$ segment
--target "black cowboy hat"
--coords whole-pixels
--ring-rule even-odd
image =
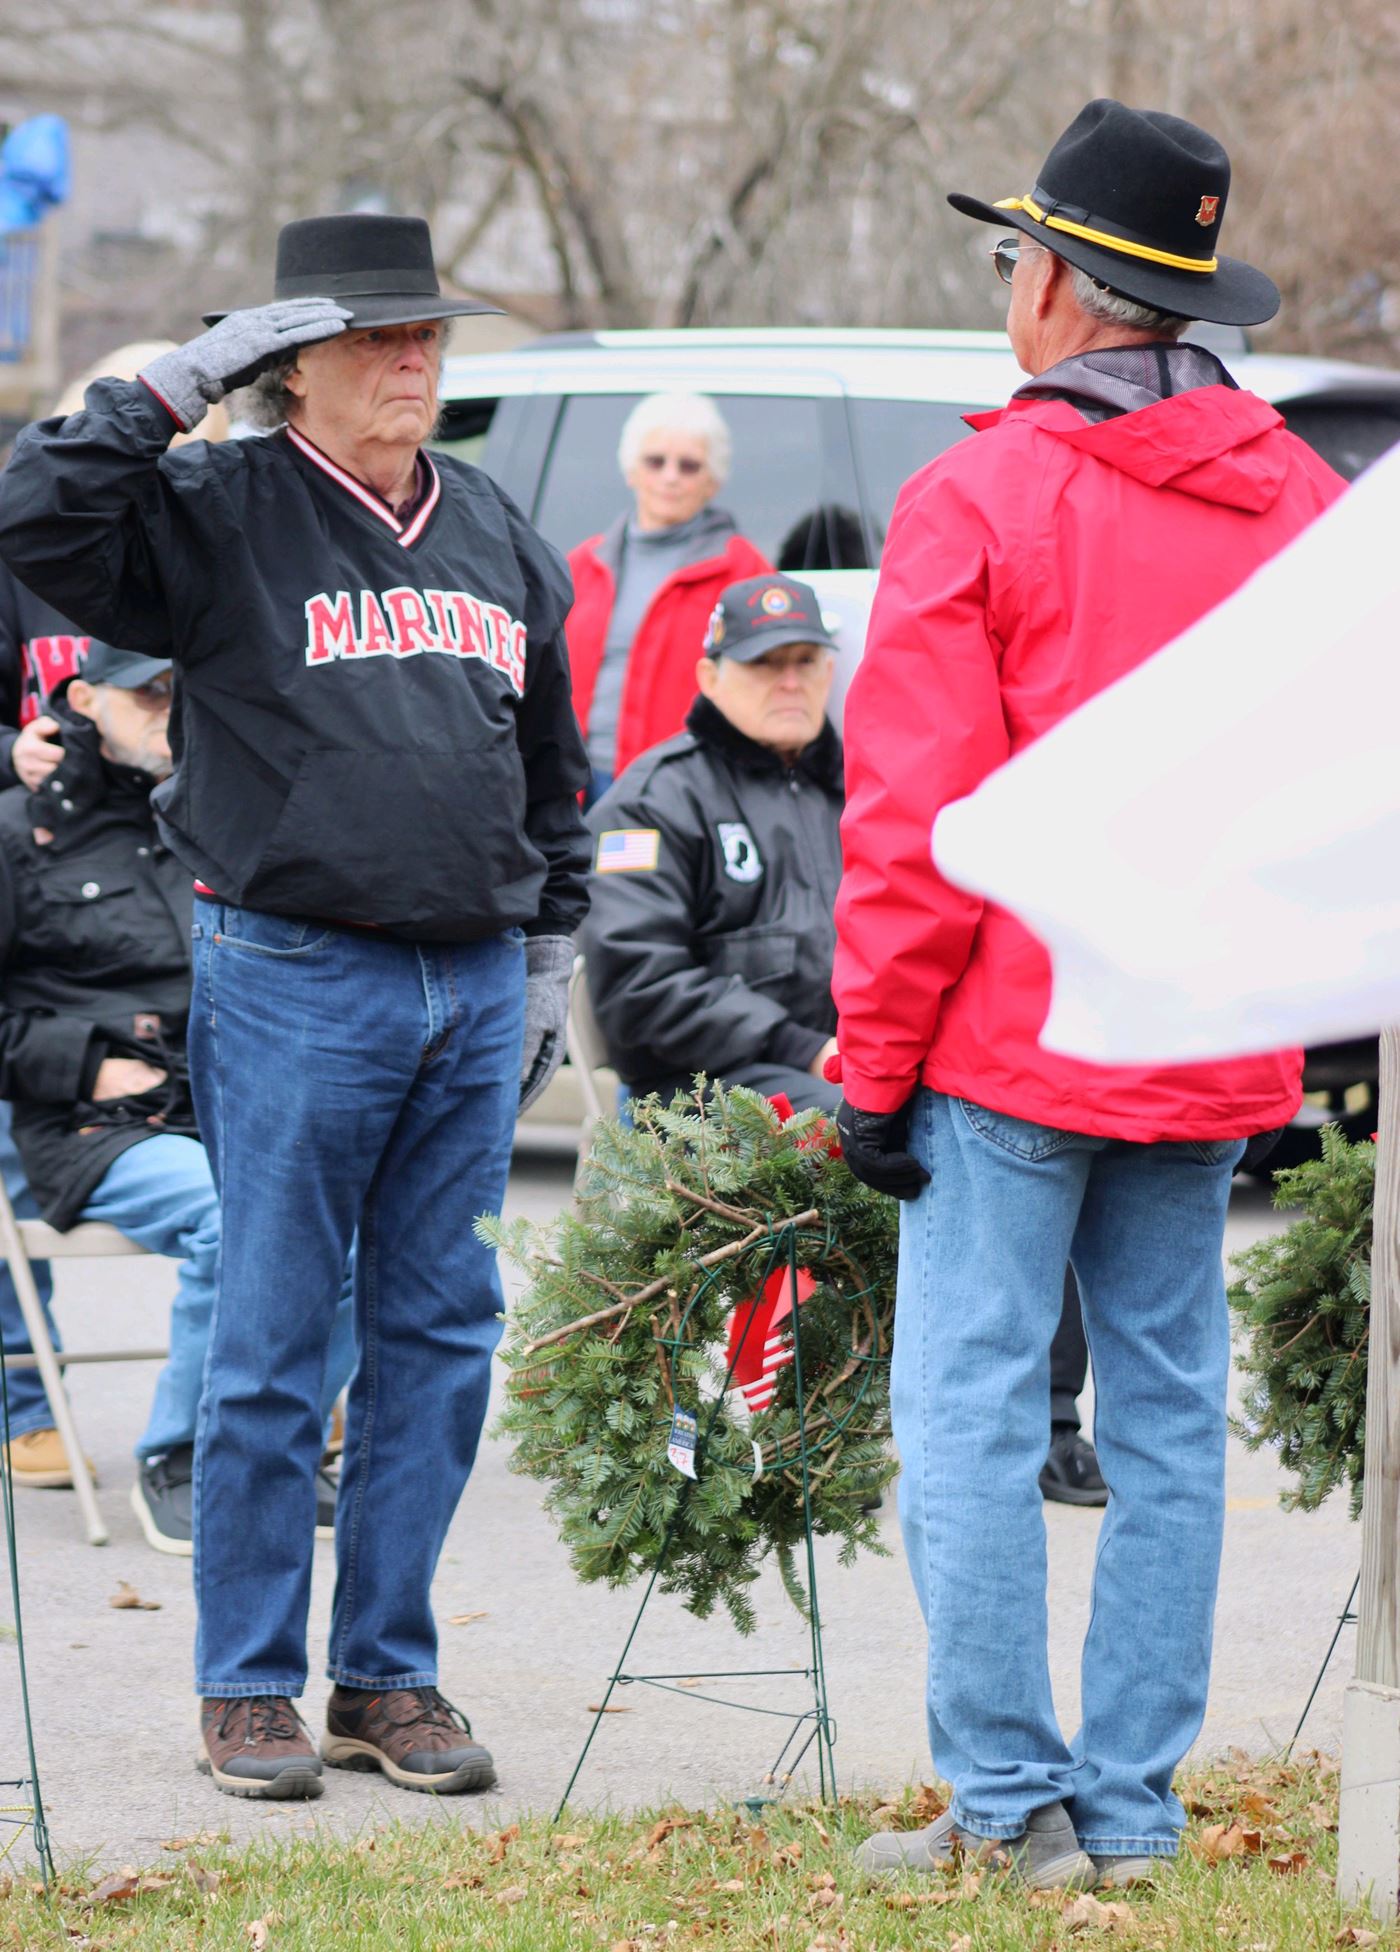
[[[964,215],[1021,231],[1114,292],[1147,306],[1191,319],[1238,325],[1258,324],[1274,316],[1281,301],[1277,287],[1264,273],[1216,252],[1231,180],[1229,157],[1219,142],[1194,124],[1166,113],[1134,110],[1106,97],[1089,102],[1054,144],[1030,193],[991,204],[964,194],[951,194],[947,201]]]
[[[273,300],[319,297],[331,298],[351,312],[351,327],[417,323],[463,315],[499,314],[501,308],[472,299],[444,297],[438,284],[428,224],[422,218],[356,213],[294,220],[279,231]],[[205,325],[217,324],[227,312],[205,313]]]

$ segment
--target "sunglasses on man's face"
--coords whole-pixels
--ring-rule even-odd
[[[652,472],[661,472],[672,460],[681,475],[692,477],[698,475],[706,465],[703,461],[690,456],[674,457],[661,454],[649,453],[642,456],[643,465]]]
[[[998,276],[1005,285],[1011,285],[1015,267],[1021,255],[1042,251],[1045,247],[1018,236],[1001,239],[989,252]]]

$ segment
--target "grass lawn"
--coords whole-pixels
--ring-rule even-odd
[[[1077,1898],[1020,1892],[999,1868],[963,1865],[940,1877],[863,1890],[850,1865],[850,1850],[871,1827],[914,1827],[943,1807],[933,1790],[908,1791],[896,1804],[849,1798],[838,1807],[774,1806],[757,1825],[734,1809],[564,1820],[556,1829],[538,1818],[486,1835],[443,1825],[390,1829],[352,1843],[320,1839],[232,1852],[213,1834],[168,1840],[158,1864],[97,1880],[69,1872],[49,1899],[26,1875],[0,1881],[0,1948],[90,1947],[139,1952],[198,1947],[201,1952],[331,1952],[331,1948],[392,1948],[394,1952],[665,1952],[693,1946],[743,1952],[1069,1952],[1141,1947],[1168,1952],[1292,1952],[1346,1946],[1400,1948],[1400,1931],[1378,1929],[1364,1913],[1342,1910],[1335,1897],[1336,1766],[1314,1755],[1294,1765],[1240,1760],[1185,1778],[1180,1788],[1192,1817],[1186,1849],[1153,1886]]]

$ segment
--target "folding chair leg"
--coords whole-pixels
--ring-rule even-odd
[[[34,1278],[8,1197],[0,1192],[0,1252],[9,1267],[45,1393],[72,1469],[73,1484],[89,1543],[95,1546],[105,1545],[110,1538],[101,1516]]]

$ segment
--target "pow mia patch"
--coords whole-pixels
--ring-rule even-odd
[[[719,822],[718,832],[724,859],[726,876],[738,883],[753,883],[763,874],[763,864],[754,840],[746,824],[741,822]]]

